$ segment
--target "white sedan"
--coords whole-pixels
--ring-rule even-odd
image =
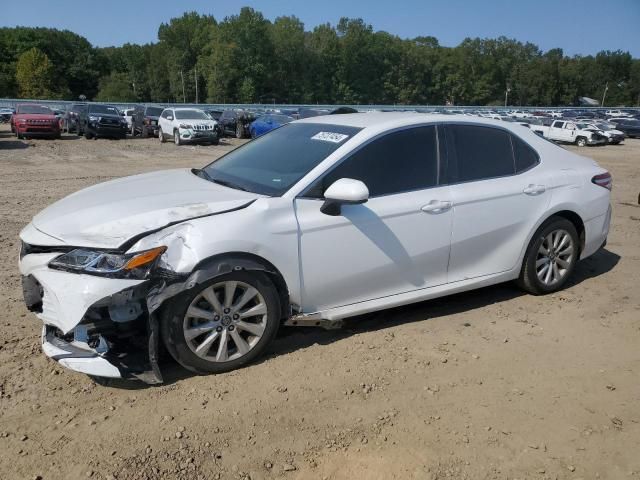
[[[158,342],[162,341],[178,363],[197,373],[224,372],[248,363],[264,352],[281,325],[337,327],[344,318],[512,280],[534,295],[552,293],[566,286],[578,261],[595,253],[605,244],[609,230],[611,175],[593,161],[550,143],[521,125],[471,117],[398,113],[371,113],[315,117],[290,123],[236,149],[204,168],[161,171],[101,183],[58,201],[34,217],[21,233],[22,247],[20,266],[27,306],[43,320],[43,352],[70,369],[102,377],[137,377],[150,382],[162,381],[157,362]]]
[[[214,120],[202,110],[195,108],[177,108],[171,107],[166,109],[160,114],[158,122],[159,128],[158,138],[162,144],[169,138],[172,138],[176,145],[180,145],[186,143],[207,143],[217,145],[219,142],[217,127],[217,122]]]

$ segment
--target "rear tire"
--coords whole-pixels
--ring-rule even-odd
[[[517,281],[520,288],[534,295],[548,294],[562,289],[572,274],[580,255],[579,237],[575,227],[569,220],[559,217],[552,217],[539,228],[534,235],[526,251],[520,276]]]
[[[234,271],[210,280],[172,299],[161,317],[161,334],[167,348],[176,361],[188,370],[201,374],[226,372],[240,367],[252,361],[264,352],[276,335],[280,324],[280,303],[278,294],[273,284],[266,275],[259,272]],[[189,315],[190,311],[204,315],[202,318]],[[212,299],[218,304],[217,308],[207,299]],[[256,315],[246,315],[248,311],[256,312]],[[227,291],[227,284],[231,286]],[[232,292],[227,298],[228,292]]]

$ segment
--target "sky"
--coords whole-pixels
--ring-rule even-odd
[[[85,37],[96,46],[117,46],[127,43],[145,43],[157,41],[157,31],[160,24],[189,11],[212,15],[219,21],[229,15],[237,14],[242,6],[250,6],[260,11],[270,20],[282,15],[295,15],[304,22],[306,30],[312,30],[314,26],[328,22],[335,25],[341,17],[362,18],[376,30],[383,30],[404,38],[429,35],[437,38],[443,46],[455,46],[467,37],[495,38],[502,35],[536,44],[543,50],[561,47],[567,55],[594,54],[602,50],[627,50],[636,58],[640,58],[640,0],[388,0],[263,0],[259,1],[209,0],[155,0],[151,1],[119,0],[84,2],[65,0],[29,0],[25,2],[2,0],[5,4],[0,11],[0,26],[39,26],[70,30]]]

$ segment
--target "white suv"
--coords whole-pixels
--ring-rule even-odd
[[[161,171],[105,182],[68,196],[39,213],[21,232],[22,248],[20,262],[26,305],[44,321],[43,352],[73,370],[106,377],[137,377],[149,381],[162,381],[157,362],[159,337],[176,361],[194,372],[222,372],[245,365],[266,349],[281,324],[334,327],[347,317],[513,280],[533,294],[551,293],[565,286],[579,259],[590,256],[604,245],[609,229],[611,176],[593,161],[560,148],[518,124],[461,116],[396,113],[370,113],[316,117],[293,122],[243,145],[202,169]]]
[[[217,122],[214,120],[202,110],[195,108],[172,108],[164,109],[159,118],[159,132],[158,137],[161,143],[165,142],[167,138],[172,138],[176,145],[180,145],[184,143],[207,143],[217,145],[219,142],[217,127]]]

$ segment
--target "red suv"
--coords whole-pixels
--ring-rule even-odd
[[[41,136],[53,138],[60,138],[61,133],[59,120],[51,109],[41,105],[27,104],[21,104],[17,106],[16,111],[11,118],[11,129],[19,139],[26,137],[32,137]]]

